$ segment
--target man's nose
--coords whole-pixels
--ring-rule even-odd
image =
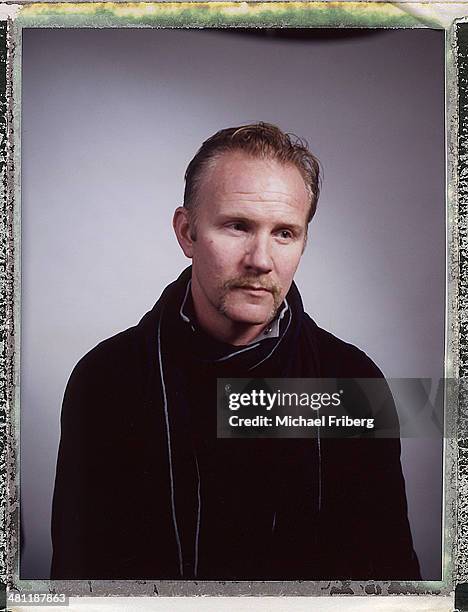
[[[269,238],[265,236],[253,236],[251,240],[248,242],[244,260],[244,264],[246,269],[257,274],[267,274],[273,269],[273,265],[271,253],[271,246],[269,242]]]

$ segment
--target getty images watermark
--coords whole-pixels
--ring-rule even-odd
[[[298,379],[218,379],[217,398],[218,438],[279,437],[362,437],[440,437],[450,434],[450,428],[444,418],[444,401],[459,390],[454,380],[438,379]]]
[[[276,407],[284,413],[285,409],[290,409],[295,406],[308,407],[317,412],[323,408],[339,408],[341,404],[341,397],[342,391],[331,393],[310,393],[282,392],[278,390],[272,393],[262,390],[253,389],[249,392],[237,393],[229,392],[228,397],[230,411],[238,411],[241,407],[264,408],[267,412]],[[234,427],[274,427],[311,427],[323,426],[336,427],[341,426],[348,427],[352,426],[374,428],[374,418],[353,418],[348,415],[341,416],[331,413],[315,417],[311,416],[307,417],[302,415],[294,416],[290,414],[277,414],[271,417],[258,414],[253,417],[242,417],[236,414],[229,416],[229,426]]]

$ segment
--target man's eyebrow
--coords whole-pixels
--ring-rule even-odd
[[[245,214],[240,212],[238,213],[234,212],[231,212],[227,213],[220,213],[218,216],[218,220],[223,221],[221,222],[228,221],[241,221],[247,223],[255,223],[255,221],[245,216]]]

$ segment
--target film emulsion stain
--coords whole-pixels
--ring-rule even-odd
[[[127,25],[170,27],[287,27],[357,27],[361,28],[384,27],[414,27],[420,25],[421,21],[401,8],[387,2],[261,2],[249,3],[245,2],[163,3],[93,3],[76,4],[60,3],[38,3],[25,6],[18,18],[18,22],[26,21],[29,26],[52,26],[57,25],[76,27],[90,26],[99,27],[111,27]]]

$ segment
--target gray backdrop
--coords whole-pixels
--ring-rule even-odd
[[[354,36],[294,40],[226,32],[171,30],[36,30],[25,30],[23,40],[22,191],[21,450],[21,490],[23,543],[21,577],[47,578],[51,554],[50,513],[58,443],[61,400],[69,374],[79,358],[102,339],[136,323],[186,264],[170,227],[173,210],[182,201],[184,168],[202,141],[220,128],[258,120],[269,121],[306,138],[324,166],[324,183],[318,211],[310,229],[308,246],[296,277],[307,310],[319,324],[367,352],[389,377],[443,376],[445,273],[444,150],[444,32],[420,30],[353,32]],[[414,541],[426,580],[440,577],[441,540],[442,453],[440,440],[403,439],[403,461]]]

